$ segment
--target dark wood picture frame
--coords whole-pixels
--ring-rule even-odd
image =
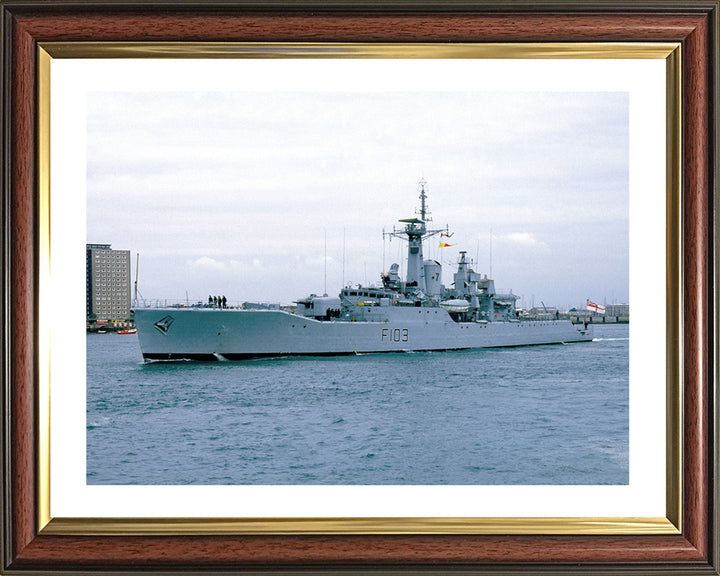
[[[615,573],[718,574],[717,405],[717,175],[718,1],[664,0],[580,3],[563,1],[470,3],[466,2],[292,2],[113,0],[10,0],[0,2],[2,25],[2,254],[2,562],[0,570],[7,574],[83,572],[312,573]],[[682,366],[682,528],[680,534],[606,535],[401,535],[136,535],[92,536],[47,534],[38,529],[38,345],[38,141],[37,94],[38,46],[44,42],[84,42],[147,42],[679,42],[682,47],[682,204],[680,208],[682,248]]]

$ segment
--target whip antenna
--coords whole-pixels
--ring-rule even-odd
[[[325,238],[324,241],[324,295],[327,296],[327,231],[325,228],[324,233]]]
[[[137,253],[136,256],[136,275],[134,285],[134,297],[135,305],[137,305],[138,301],[138,283],[139,261],[139,253]]]

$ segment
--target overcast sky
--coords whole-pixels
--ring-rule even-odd
[[[585,298],[606,302],[628,302],[628,158],[628,93],[197,93],[92,93],[88,97],[87,241],[131,250],[134,276],[135,253],[140,253],[139,290],[147,299],[206,300],[209,294],[223,294],[231,301],[291,302],[299,297],[324,291],[324,249],[327,236],[327,292],[335,296],[343,284],[343,242],[345,283],[377,283],[381,270],[398,261],[405,270],[406,244],[396,239],[384,243],[382,233],[419,207],[418,180],[425,178],[434,227],[449,226],[455,247],[439,249],[437,236],[426,243],[425,256],[443,261],[443,283],[450,285],[459,250],[466,250],[480,273],[492,274],[498,287],[523,297],[526,304],[584,308]]]

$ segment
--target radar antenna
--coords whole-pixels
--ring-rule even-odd
[[[421,220],[425,222],[432,220],[429,216],[430,212],[427,208],[426,203],[426,194],[425,187],[427,183],[424,178],[419,181],[421,205],[420,211],[415,211],[421,215]]]

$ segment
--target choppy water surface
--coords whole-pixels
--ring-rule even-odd
[[[228,362],[142,362],[136,335],[87,335],[87,483],[92,484],[626,484],[628,480],[628,325],[597,325],[593,343],[433,353],[374,354],[337,357],[300,357]]]

